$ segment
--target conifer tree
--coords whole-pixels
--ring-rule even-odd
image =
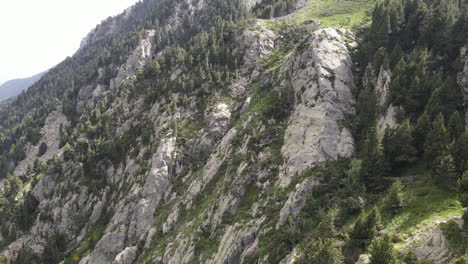
[[[317,228],[319,237],[324,238],[329,238],[334,237],[337,233],[336,227],[335,226],[336,216],[337,212],[336,209],[331,209],[322,217],[322,221],[319,224]]]
[[[389,99],[391,104],[398,105],[404,105],[406,101],[408,90],[408,86],[406,77],[407,67],[406,61],[402,57],[395,67],[394,71],[392,73],[391,82],[389,86]]]
[[[463,207],[468,207],[468,170],[464,172],[462,176],[458,181],[457,188],[459,195],[459,199]]]
[[[377,107],[377,98],[374,87],[367,87],[359,93],[356,109],[358,114],[358,119],[356,123],[355,131],[358,136],[359,140],[364,140],[365,134],[373,124],[374,120],[375,122]]]
[[[350,237],[363,249],[368,243],[370,241],[377,235],[378,231],[382,229],[382,223],[380,213],[378,209],[375,206],[368,215],[359,217],[350,233]]]
[[[333,239],[325,238],[327,239],[319,238],[320,239],[310,241],[301,249],[305,255],[304,259],[301,260],[297,263],[304,264],[344,264],[344,257],[342,254],[341,249],[337,248]]]
[[[424,146],[428,132],[431,130],[431,123],[429,117],[425,112],[418,120],[415,127],[413,131],[414,145],[419,153],[422,153],[424,150]]]
[[[362,156],[361,177],[361,181],[366,187],[368,192],[374,192],[378,191],[382,189],[383,161],[381,150],[377,135],[377,130],[376,126],[373,126],[368,133],[364,145],[362,152]]]
[[[414,161],[416,153],[416,150],[413,146],[413,138],[412,134],[411,127],[409,120],[406,120],[395,129],[386,128],[382,141],[384,159],[386,168],[391,172],[396,168],[400,168]]]
[[[398,178],[391,186],[388,191],[387,195],[385,199],[385,204],[387,209],[394,213],[398,212],[403,206],[403,185],[402,183]]]
[[[464,120],[458,111],[455,111],[450,117],[447,129],[449,133],[451,141],[458,139],[465,131],[465,124]]]
[[[370,264],[394,264],[398,263],[397,253],[395,251],[391,242],[390,236],[386,235],[385,234],[382,238],[374,240],[371,245],[370,250]]]
[[[429,133],[426,139],[425,146],[425,159],[429,166],[433,168],[439,164],[440,159],[446,152],[448,147],[449,141],[449,136],[444,123],[444,119],[443,115],[439,113],[436,119],[433,123],[432,128]]]
[[[457,175],[455,165],[452,156],[449,154],[445,154],[447,155],[444,155],[438,159],[438,163],[434,171],[434,175],[437,181],[442,183],[446,183],[450,185],[454,185],[456,183],[457,179]]]

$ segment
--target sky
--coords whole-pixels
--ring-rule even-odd
[[[29,77],[53,67],[66,58],[73,55],[79,47],[81,41],[95,26],[108,17],[118,14],[140,0],[17,0],[0,0],[0,84],[12,79]]]

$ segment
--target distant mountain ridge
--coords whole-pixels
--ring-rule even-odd
[[[1,85],[0,86],[0,100],[4,100],[10,98],[19,94],[24,90],[28,88],[40,79],[47,71],[45,71],[31,77],[25,78],[16,79],[8,81]]]

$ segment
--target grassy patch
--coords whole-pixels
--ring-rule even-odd
[[[105,229],[107,224],[107,220],[102,219],[97,221],[89,231],[81,243],[81,245],[71,254],[72,255],[63,262],[66,264],[74,264],[78,263],[81,259],[89,254],[94,248],[97,243],[102,237],[104,234]]]
[[[274,28],[279,23],[289,23],[300,24],[309,20],[319,21],[322,23],[321,27],[336,27],[354,29],[362,28],[370,23],[370,12],[373,8],[376,2],[375,0],[309,0],[306,6],[295,15],[290,18],[283,20],[266,22],[269,28]]]
[[[440,226],[448,242],[451,249],[457,254],[461,256],[465,255],[467,253],[468,245],[468,238],[463,235],[461,230],[457,223],[453,221],[450,221],[446,223],[441,223],[441,225]]]
[[[462,207],[460,203],[457,199],[457,194],[453,191],[436,185],[429,181],[426,182],[408,186],[405,192],[404,197],[405,205],[400,213],[396,216],[392,217],[391,215],[384,213],[382,215],[387,227],[386,232],[393,234],[401,234],[404,238],[412,235],[432,225],[437,221],[445,221],[456,216],[462,215]]]
[[[197,133],[203,126],[203,122],[199,122],[198,120],[182,120],[178,122],[177,122],[175,126],[175,132],[177,143],[179,146],[185,144],[187,140],[188,140],[194,137]]]

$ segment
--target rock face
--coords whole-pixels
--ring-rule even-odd
[[[287,186],[294,175],[302,173],[315,164],[330,159],[334,160],[340,157],[348,157],[354,152],[354,141],[349,130],[339,125],[347,116],[354,114],[352,89],[354,88],[354,80],[352,72],[352,63],[345,40],[354,38],[348,31],[328,28],[319,30],[313,33],[310,39],[310,44],[303,52],[299,52],[290,58],[281,68],[282,75],[290,77],[296,98],[296,105],[286,131],[282,152],[286,161],[281,170],[278,185]]]
[[[304,206],[306,202],[307,198],[311,198],[312,188],[318,184],[319,180],[314,180],[306,179],[305,181],[297,185],[295,191],[289,194],[288,199],[284,205],[281,210],[279,219],[276,225],[276,230],[282,227],[286,222],[290,216],[296,218]]]
[[[50,159],[55,155],[61,155],[60,146],[60,132],[59,130],[60,126],[67,126],[69,122],[65,116],[60,110],[56,110],[49,114],[41,131],[42,138],[36,146],[29,146],[26,151],[26,158],[15,168],[14,175],[25,175],[27,170],[28,166],[33,164],[37,157],[42,161],[46,161]],[[47,143],[47,150],[44,154],[39,157],[38,156],[39,149],[42,142]]]
[[[103,238],[97,244],[95,250],[86,263],[126,263],[126,259],[131,259],[131,256],[135,257],[134,249],[128,249],[128,247],[134,247],[142,239],[144,234],[149,231],[154,215],[156,207],[164,196],[169,186],[169,179],[174,165],[175,155],[175,146],[176,138],[168,136],[166,139],[161,140],[157,150],[151,160],[151,168],[147,176],[144,184],[135,188],[126,201],[120,202]],[[129,260],[130,263],[134,260]]]
[[[250,66],[254,66],[256,61],[260,58],[270,53],[274,50],[274,46],[275,34],[270,30],[265,27],[265,22],[258,20],[254,20],[249,28],[243,32],[240,42],[244,44],[246,48],[244,58],[245,65]]]
[[[324,162],[350,156],[354,153],[354,139],[346,125],[355,112],[353,64],[349,53],[358,46],[353,36],[348,30],[327,28],[314,31],[318,23],[310,22],[306,25],[307,37],[299,44],[269,29],[266,21],[254,20],[232,38],[237,48],[231,50],[242,61],[223,87],[210,87],[209,93],[200,90],[186,91],[178,87],[187,71],[176,60],[162,64],[176,64],[167,74],[168,89],[148,100],[150,88],[140,88],[140,76],[147,74],[146,64],[171,51],[172,43],[155,54],[156,43],[162,43],[159,38],[185,23],[180,17],[188,17],[207,5],[208,1],[174,1],[174,17],[161,27],[140,31],[140,37],[116,65],[96,66],[93,80],[76,88],[77,127],[73,127],[60,110],[52,111],[41,131],[42,140],[49,148],[39,159],[54,165],[32,176],[37,181],[25,187],[36,206],[28,231],[21,232],[0,254],[11,260],[23,249],[39,256],[44,252],[54,234],[63,235],[67,242],[67,255],[80,264],[125,264],[148,263],[179,264],[203,263],[212,264],[238,264],[257,259],[257,263],[297,264],[304,256],[300,244],[274,257],[269,244],[285,231],[298,232],[303,211],[325,179],[307,172]],[[413,238],[407,244],[415,247],[419,258],[444,262],[447,258],[446,241],[436,227]],[[276,91],[293,93],[291,109],[280,118],[270,114],[278,108],[278,97],[271,100]],[[384,107],[391,73],[382,69],[375,81],[379,96],[378,105]],[[110,37],[120,25],[111,19],[106,26],[96,28],[84,42],[85,46],[103,36]],[[27,157],[16,166],[15,175],[31,174],[27,169],[37,157],[39,145],[27,147]],[[396,126],[395,116],[398,109],[390,105],[380,120],[379,127]],[[60,149],[60,125],[77,137],[66,147]],[[96,155],[93,163],[81,158],[87,153],[95,154],[110,149],[118,158],[109,159]],[[89,131],[100,128],[109,125],[110,136],[95,135]],[[250,8],[260,1],[250,0],[243,3]],[[123,14],[124,20],[133,13],[130,9]],[[90,122],[91,118],[106,122]],[[142,95],[138,89],[147,89]],[[461,74],[461,84],[465,77]]]
[[[389,87],[391,80],[391,72],[382,66],[379,71],[377,79],[373,81],[376,88],[377,98],[377,104],[379,108],[384,110],[380,114],[378,121],[378,126],[379,130],[383,135],[383,131],[387,128],[394,128],[399,125],[396,119],[397,112],[399,108],[392,105],[387,106]]]
[[[423,261],[428,261],[435,264],[446,264],[451,262],[452,256],[452,252],[449,246],[444,234],[440,227],[440,222],[434,222],[430,227],[426,229],[407,239],[405,244],[405,248],[409,248],[413,250],[418,260]],[[461,227],[463,221],[458,217],[449,221],[455,221]]]

